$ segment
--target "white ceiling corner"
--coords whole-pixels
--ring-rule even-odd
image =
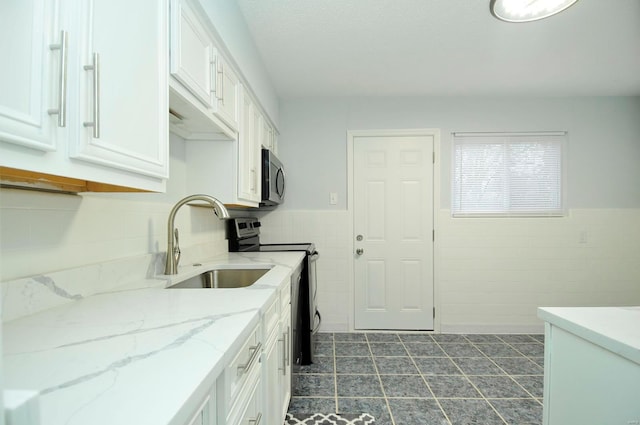
[[[505,23],[493,18],[489,11],[489,0],[237,0],[278,95],[282,98],[324,96],[511,96],[640,95],[640,0],[581,0],[563,13],[540,21],[522,24]]]

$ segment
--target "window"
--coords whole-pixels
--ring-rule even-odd
[[[547,216],[564,215],[563,194],[564,179],[563,168],[563,158],[566,142],[566,132],[554,133],[454,133],[453,141],[452,216],[478,215],[515,216]]]

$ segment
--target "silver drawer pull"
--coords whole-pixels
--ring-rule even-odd
[[[49,46],[50,50],[60,50],[60,56],[61,54],[59,69],[58,82],[59,86],[58,101],[57,109],[48,109],[48,115],[58,115],[58,127],[66,127],[67,89],[66,91],[67,83],[67,63],[68,41],[67,37],[68,33],[63,30],[60,33],[60,44],[52,44]]]
[[[237,366],[237,375],[241,375],[248,372],[248,371],[259,356],[261,351],[262,344],[258,343],[257,345],[249,348],[249,351],[252,351],[251,356],[246,364]]]
[[[286,343],[287,333],[282,332],[282,336],[284,337],[277,339],[279,340],[277,341],[282,343],[282,351],[283,349],[282,358],[282,367],[279,367],[278,370],[282,371],[282,375],[286,375],[287,365],[286,347]]]
[[[259,425],[260,421],[261,423],[262,413],[259,412],[256,417],[255,419],[249,419],[249,424]]]
[[[216,87],[216,96],[223,106],[225,102],[224,97],[224,65],[221,61],[218,65],[218,61],[216,58],[216,73],[221,76],[220,77],[220,82],[219,87]],[[218,90],[220,93],[220,97],[217,96],[217,95]]]
[[[289,332],[290,334],[290,327],[287,327],[287,331],[285,334],[286,347],[285,352],[286,365],[289,366],[290,364],[290,356],[291,352],[290,341]]]
[[[93,97],[92,120],[91,122],[84,122],[83,127],[93,127],[93,138],[100,138],[100,72],[99,53],[93,53],[91,65],[85,65],[84,69],[88,71],[93,71]]]

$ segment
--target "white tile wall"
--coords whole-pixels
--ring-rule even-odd
[[[167,237],[167,218],[173,203],[134,200],[130,198],[95,194],[65,195],[9,189],[0,189],[0,282],[80,266],[147,254],[154,254],[166,251]],[[180,231],[180,241],[183,253],[181,262],[196,261],[204,255],[208,256],[227,251],[223,222],[215,218],[211,209],[185,206],[179,212],[176,218],[176,224]],[[139,199],[153,199],[153,194],[139,195]]]
[[[318,308],[322,316],[322,331],[339,331],[349,329],[350,317],[352,310],[352,282],[350,268],[351,253],[348,220],[349,216],[347,211],[319,211],[301,210],[297,211],[285,210],[281,211],[276,210],[260,218],[262,224],[261,233],[261,242],[269,243],[314,242],[320,255],[317,265],[318,292],[317,296]]]
[[[542,324],[536,317],[536,307],[541,306],[599,306],[640,304],[640,209],[572,210],[566,218],[472,219],[452,219],[446,209],[439,214],[438,249],[437,303],[440,309],[440,325],[442,331],[513,331],[542,330]]]
[[[542,330],[542,322],[535,317],[537,306],[553,306],[640,305],[640,209],[583,209],[572,210],[566,218],[511,218],[501,219],[451,218],[448,210],[439,211],[435,257],[436,276],[435,284],[437,316],[436,327],[443,332],[525,332]],[[322,255],[318,263],[318,300],[325,330],[350,330],[352,325],[353,286],[350,263],[352,259],[347,211],[311,210],[276,210],[262,217],[262,241],[267,242],[314,242]]]
[[[435,255],[436,285],[437,329],[450,332],[487,332],[540,330],[542,325],[535,315],[537,306],[584,305],[640,305],[640,209],[583,209],[572,210],[567,218],[451,219],[448,209],[439,212]],[[73,196],[0,189],[0,281],[4,281],[136,256],[161,253],[166,250],[166,222],[172,203],[143,201],[91,194]],[[349,212],[342,210],[276,210],[262,215],[262,240],[267,243],[290,242],[314,242],[321,255],[318,265],[318,300],[325,330],[350,330],[353,322],[353,296],[351,238],[349,234]],[[184,263],[227,251],[224,223],[212,217],[211,209],[186,207],[177,215]]]

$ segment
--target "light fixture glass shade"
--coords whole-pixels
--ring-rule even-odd
[[[529,22],[549,17],[566,9],[579,0],[491,0],[490,5],[491,13],[498,19],[509,22]]]

